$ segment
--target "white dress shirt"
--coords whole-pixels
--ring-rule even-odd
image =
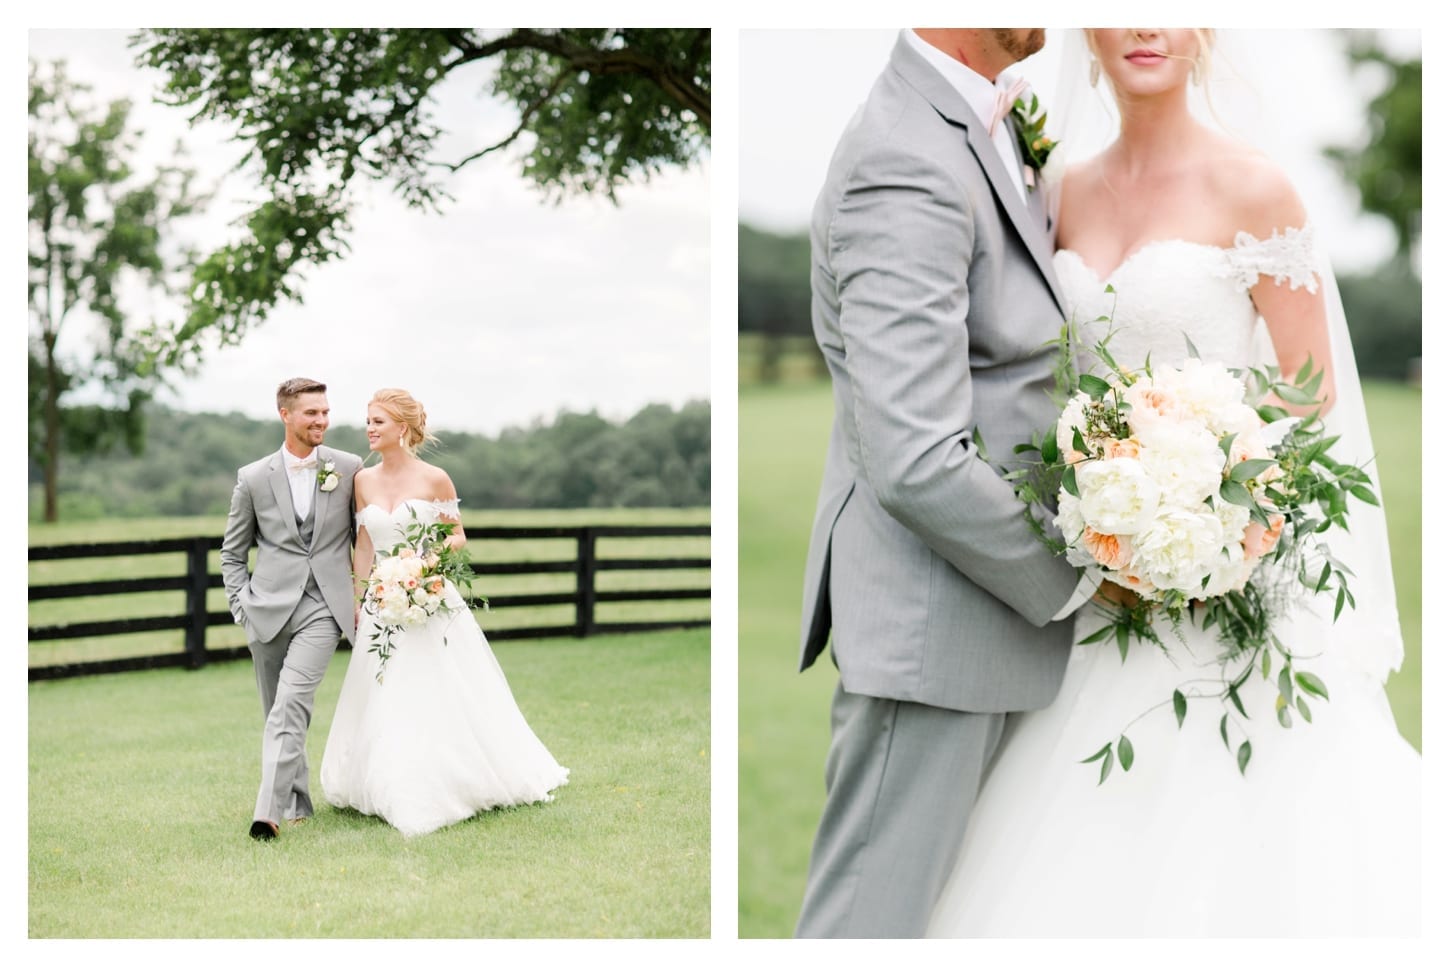
[[[903,31],[908,43],[927,60],[959,94],[986,127],[991,124],[999,90],[1005,92],[1015,83],[1015,78],[1005,72],[1000,73],[994,83],[959,61],[923,40],[910,28]],[[1022,162],[1018,160],[1013,142],[1014,135],[1008,120],[1004,118],[990,132],[993,144],[1022,200],[1026,202],[1026,188],[1023,178]],[[1054,617],[1054,622],[1069,617],[1091,599],[1099,586],[1100,579],[1092,572],[1084,572],[1074,593],[1065,605]]]
[[[288,479],[295,515],[299,521],[304,520],[310,511],[317,484],[317,475],[319,464],[318,452],[315,448],[308,458],[300,458],[292,454],[284,444],[281,450]],[[304,463],[310,464],[304,467]]]
[[[998,92],[1007,92],[1017,79],[1004,71],[992,82],[959,61],[920,38],[914,30],[908,28],[903,31],[909,44],[927,60],[960,95],[986,127],[991,124]],[[1026,202],[1026,188],[1023,178],[1022,163],[1015,154],[1014,135],[1008,120],[1004,119],[989,131],[992,143],[1003,163],[1021,199]]]

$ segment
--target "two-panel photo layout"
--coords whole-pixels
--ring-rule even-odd
[[[749,939],[1421,937],[1422,33],[1416,29],[1010,28],[746,29],[741,28],[38,28],[28,31],[28,682],[26,696],[26,947],[58,939],[702,939],[713,961]],[[733,61],[712,89],[712,48]],[[730,119],[712,143],[712,102]],[[737,183],[721,192],[714,154]]]

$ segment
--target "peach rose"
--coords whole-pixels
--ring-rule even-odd
[[[1090,527],[1084,527],[1082,540],[1095,561],[1103,567],[1115,571],[1126,567],[1132,556],[1132,545],[1129,537],[1102,533],[1094,530]]]
[[[1135,437],[1129,437],[1125,439],[1111,439],[1106,442],[1103,455],[1104,459],[1125,458],[1138,459],[1142,450],[1139,442]]]
[[[1257,521],[1250,521],[1244,532],[1243,545],[1246,558],[1257,559],[1266,555],[1274,549],[1281,534],[1285,520],[1284,516],[1275,514],[1270,519],[1270,527],[1266,528]]]

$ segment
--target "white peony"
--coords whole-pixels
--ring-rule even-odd
[[[1082,537],[1085,527],[1085,522],[1082,515],[1080,499],[1060,490],[1059,495],[1058,512],[1053,522],[1067,544],[1066,557],[1067,562],[1076,567],[1095,565],[1095,561],[1082,543]]]
[[[1075,474],[1081,500],[1080,509],[1084,522],[1099,532],[1116,535],[1134,535],[1151,522],[1160,504],[1160,486],[1146,471],[1143,462],[1128,457],[1094,461],[1080,466]]]
[[[1070,399],[1057,423],[1056,440],[1060,456],[1063,460],[1073,448],[1073,432],[1074,428],[1080,431],[1086,440],[1086,428],[1085,409],[1090,400],[1086,394],[1079,392]]]
[[[1176,589],[1191,593],[1197,591],[1202,580],[1213,568],[1224,546],[1223,526],[1217,514],[1209,511],[1173,508],[1162,511],[1134,540],[1134,564],[1144,577],[1156,587]]]
[[[1146,472],[1159,487],[1165,504],[1182,508],[1195,507],[1219,492],[1223,477],[1224,456],[1214,435],[1201,426],[1190,423],[1172,423],[1164,421],[1153,425],[1143,433],[1140,460]]]
[[[1246,408],[1244,402],[1245,387],[1241,380],[1218,363],[1209,363],[1190,357],[1178,369],[1168,368],[1154,371],[1155,384],[1173,396],[1181,413],[1189,418],[1201,421],[1216,435],[1226,432],[1239,419]]]
[[[1209,579],[1207,585],[1192,592],[1191,596],[1199,600],[1204,600],[1242,589],[1247,582],[1257,564],[1257,560],[1246,559],[1242,544],[1234,540],[1228,540],[1221,551],[1209,573]]]
[[[429,615],[423,608],[416,605],[412,605],[407,608],[404,617],[404,624],[414,625],[420,624],[426,621]]]

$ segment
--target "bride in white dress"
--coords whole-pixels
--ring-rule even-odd
[[[446,609],[422,624],[395,634],[382,682],[378,680],[379,656],[367,650],[377,624],[365,611],[358,615],[357,636],[322,759],[320,780],[331,805],[381,817],[408,837],[423,834],[489,809],[552,800],[551,791],[567,782],[568,770],[560,766],[528,726],[513,697],[505,677],[482,632],[451,581],[445,588]],[[368,448],[381,454],[381,464],[358,471],[354,481],[358,526],[354,570],[359,597],[372,567],[375,547],[380,553],[400,542],[409,523],[456,523],[448,543],[459,548],[465,543],[456,492],[446,472],[415,457],[413,450],[429,438],[423,407],[403,390],[380,389],[368,404]]]
[[[1124,662],[1111,642],[1075,647],[1057,702],[1044,710],[1012,717],[931,925],[931,935],[976,937],[1403,936],[1419,934],[1420,757],[1397,731],[1382,685],[1402,654],[1381,511],[1355,503],[1349,512],[1351,535],[1332,537],[1335,554],[1351,566],[1358,608],[1332,621],[1332,603],[1315,600],[1277,621],[1275,631],[1302,670],[1312,670],[1327,686],[1330,700],[1313,705],[1313,721],[1283,728],[1272,713],[1276,686],[1253,675],[1241,694],[1250,718],[1231,739],[1252,739],[1252,757],[1243,776],[1219,732],[1219,699],[1191,700],[1181,729],[1164,699],[1190,679],[1218,679],[1216,635],[1184,624],[1182,640],[1161,628],[1166,651],[1136,643]],[[1315,252],[1312,227],[1288,180],[1263,157],[1193,119],[1185,92],[1207,72],[1213,34],[1194,30],[1088,30],[1094,75],[1109,82],[1122,119],[1118,140],[1095,158],[1070,170],[1063,180],[1055,268],[1075,322],[1113,316],[1112,353],[1123,366],[1174,365],[1187,357],[1185,334],[1203,357],[1234,366],[1274,362],[1291,374],[1308,358],[1330,363],[1328,423],[1344,436],[1335,452],[1342,461],[1361,464],[1372,455],[1361,397],[1333,278]],[[1099,786],[1099,767],[1081,762],[1126,729],[1137,754],[1131,772],[1118,768]],[[1102,625],[1104,617],[1091,605],[1077,616],[1077,641]],[[1104,332],[1087,326],[1088,344]]]

